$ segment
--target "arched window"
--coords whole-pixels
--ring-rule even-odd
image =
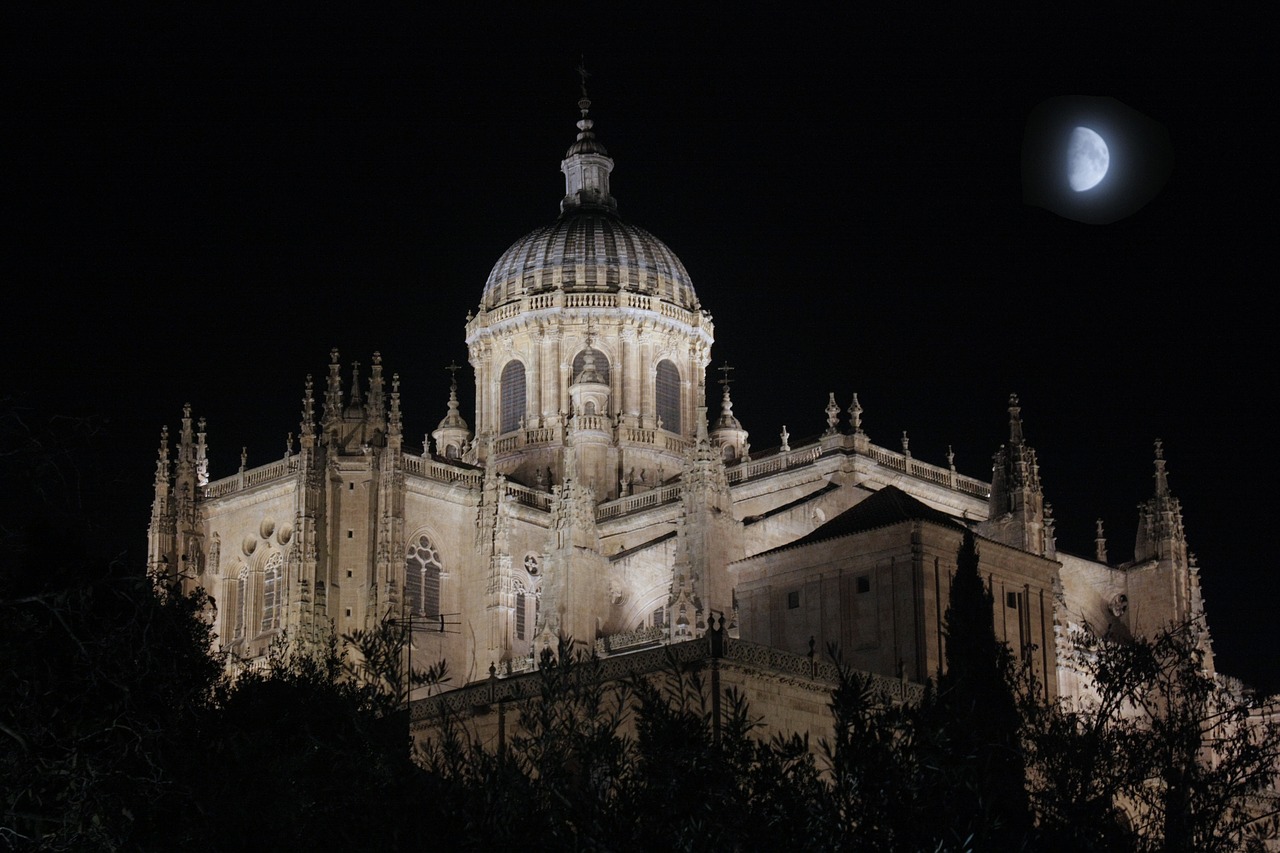
[[[677,368],[668,359],[658,363],[656,371],[656,396],[657,414],[665,430],[677,433],[681,432],[680,377]]]
[[[574,383],[585,367],[587,352],[592,353],[594,368],[604,384],[610,384],[610,366],[607,357],[601,352],[593,348],[588,348],[578,353],[574,358],[570,381]]]
[[[501,373],[500,422],[500,433],[507,433],[518,429],[525,414],[526,406],[526,389],[524,364],[514,359],[506,365]]]
[[[234,638],[243,638],[245,634],[245,628],[247,620],[247,615],[249,583],[248,567],[243,567],[240,572],[236,581],[234,608],[234,627],[233,634]]]
[[[526,639],[526,609],[527,605],[526,594],[522,587],[518,589],[515,598],[515,630],[517,639],[522,640]]]
[[[409,546],[406,561],[406,599],[411,615],[436,617],[440,612],[440,580],[442,565],[438,553],[427,536],[421,535],[416,543]]]
[[[275,552],[268,560],[264,570],[263,583],[261,631],[266,632],[279,628],[281,604],[283,555]]]

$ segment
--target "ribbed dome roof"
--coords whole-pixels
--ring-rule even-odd
[[[643,229],[623,222],[616,214],[617,204],[610,193],[609,176],[615,164],[595,135],[584,84],[583,98],[577,103],[582,117],[577,123],[579,132],[560,165],[566,179],[566,194],[561,203],[561,215],[554,224],[529,233],[509,247],[491,270],[481,301],[486,311],[529,294],[561,290],[568,293],[630,292],[652,296],[694,312],[700,308],[688,274],[680,260],[661,240]]]
[[[535,230],[515,242],[494,265],[486,283],[482,303],[488,310],[524,295],[557,290],[573,293],[625,291],[655,296],[691,311],[699,307],[689,276],[680,260],[665,243],[644,229],[626,223],[605,208],[581,207],[568,210],[552,225]]]

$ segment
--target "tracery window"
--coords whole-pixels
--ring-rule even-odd
[[[268,560],[264,570],[263,580],[262,613],[260,629],[263,633],[279,628],[281,603],[283,554],[275,553]]]
[[[665,430],[677,433],[681,432],[680,380],[679,372],[673,363],[668,360],[663,360],[658,363],[656,371],[656,398],[657,414]]]
[[[594,367],[604,384],[610,384],[610,365],[606,356],[601,352],[593,348],[588,348],[578,353],[574,358],[570,380],[575,382],[585,367],[586,356],[589,351],[593,356]]]
[[[440,614],[440,595],[442,564],[438,553],[427,536],[422,534],[416,543],[409,546],[406,561],[406,599],[411,615],[436,617]]]
[[[517,639],[522,640],[526,639],[526,608],[527,604],[525,591],[522,588],[517,591],[515,598],[515,627]]]
[[[513,360],[504,367],[501,376],[500,414],[500,433],[507,433],[518,429],[525,415],[526,405],[526,392],[525,369],[523,363],[517,360]]]
[[[248,582],[249,578],[248,567],[243,567],[239,573],[236,582],[234,608],[234,624],[233,637],[242,638],[245,633],[245,627],[247,620],[247,611],[249,586]]]

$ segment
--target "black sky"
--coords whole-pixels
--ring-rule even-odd
[[[4,61],[16,104],[7,115],[9,287],[3,390],[51,412],[107,416],[107,454],[86,469],[86,500],[128,551],[142,559],[159,427],[176,424],[185,401],[208,420],[215,478],[233,473],[244,444],[252,466],[279,457],[296,425],[305,374],[325,372],[330,347],[366,364],[375,349],[401,378],[408,433],[421,438],[445,413],[448,361],[466,362],[462,327],[492,264],[515,238],[554,219],[564,184],[557,167],[575,132],[578,58],[585,55],[597,133],[617,163],[612,183],[623,217],[656,233],[680,255],[716,325],[715,362],[735,365],[734,406],[758,450],[774,446],[784,423],[794,440],[821,432],[828,391],[845,407],[857,391],[873,442],[896,448],[905,429],[915,457],[941,464],[949,444],[963,473],[985,477],[1006,432],[1006,397],[1017,391],[1065,551],[1091,555],[1095,518],[1105,519],[1112,560],[1131,558],[1137,505],[1152,494],[1152,440],[1161,438],[1202,576],[1220,667],[1266,689],[1280,690],[1270,529],[1280,508],[1269,396],[1276,353],[1265,283],[1272,278],[1275,121],[1265,87],[1264,16],[1077,6],[1058,16],[1020,6],[962,13],[893,4],[891,10],[727,4],[663,14],[661,6],[555,4],[531,12],[484,4],[457,11],[161,10],[23,12]],[[1106,226],[1087,226],[1022,203],[1019,162],[1024,125],[1037,103],[1063,95],[1114,97],[1167,128],[1176,160],[1167,186],[1138,214]]]

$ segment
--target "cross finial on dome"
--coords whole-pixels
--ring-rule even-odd
[[[726,360],[721,367],[717,368],[722,374],[722,378],[717,382],[722,385],[727,393],[728,391],[728,387],[731,383],[733,381],[729,375],[734,369]]]

